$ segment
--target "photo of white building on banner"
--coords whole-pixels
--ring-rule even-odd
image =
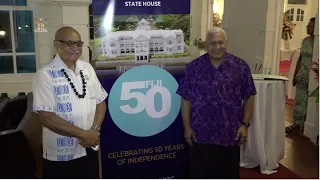
[[[152,30],[150,22],[143,19],[137,23],[137,28],[133,31],[122,31],[112,32],[107,35],[101,39],[101,46],[102,56],[107,57],[130,56],[135,55],[135,62],[149,62],[150,54],[166,54],[183,53],[185,47],[184,38],[184,34],[182,30]]]

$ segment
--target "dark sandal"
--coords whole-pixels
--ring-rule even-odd
[[[285,128],[285,133],[288,134],[292,133],[296,128],[297,130],[297,126],[292,125]]]
[[[300,126],[299,129],[299,131],[303,133],[304,131],[304,126]]]

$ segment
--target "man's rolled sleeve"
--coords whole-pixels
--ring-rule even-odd
[[[192,97],[191,76],[190,71],[187,67],[184,74],[184,75],[180,81],[179,84],[179,86],[176,92],[178,94],[186,100],[191,101]]]
[[[32,89],[33,95],[33,111],[37,113],[40,111],[53,112],[55,112],[56,104],[55,96],[54,93],[54,89],[52,85],[52,81],[49,76],[45,71],[41,70],[37,72],[33,81]]]
[[[97,103],[98,104],[102,102],[107,98],[108,94],[102,86],[100,82],[98,81],[100,86],[98,94]]]
[[[252,74],[249,66],[246,64],[243,70],[244,75],[243,76],[242,86],[241,90],[242,95],[242,99],[245,100],[249,99],[250,97],[255,95],[257,94],[253,78],[252,79]]]
[[[100,82],[95,72],[94,73],[95,81],[95,85],[97,92],[97,97],[96,104],[98,104],[102,102],[107,98],[108,94],[103,87]]]

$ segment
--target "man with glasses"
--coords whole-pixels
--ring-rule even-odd
[[[54,44],[57,53],[52,61],[37,71],[33,84],[33,110],[38,113],[43,126],[43,178],[61,178],[65,179],[74,178],[99,178],[98,154],[99,142],[100,129],[106,110],[106,105],[104,101],[108,95],[100,83],[91,65],[78,59],[81,56],[83,43],[80,35],[76,30],[71,27],[62,27],[56,33]]]

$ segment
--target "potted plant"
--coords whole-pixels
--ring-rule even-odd
[[[193,45],[198,48],[198,49],[202,51],[206,51],[205,44],[205,40],[204,42],[201,38],[197,38],[193,41]],[[219,14],[218,13],[214,13],[213,16],[213,27],[221,27],[221,24],[222,20]]]
[[[289,17],[287,13],[284,13],[283,20],[282,34],[282,38],[284,41],[285,45],[285,49],[289,50],[290,49],[289,40],[290,39],[292,39],[293,31],[295,24],[292,23],[289,19]]]

